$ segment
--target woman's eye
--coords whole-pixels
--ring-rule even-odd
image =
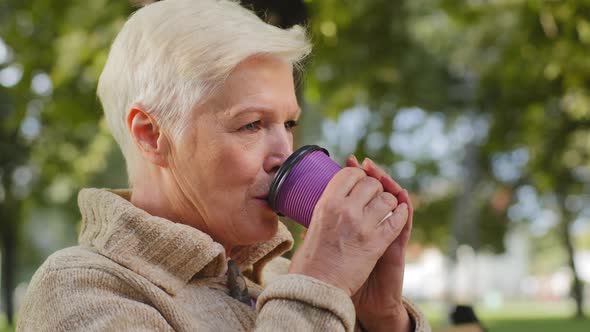
[[[259,120],[250,123],[242,127],[241,130],[250,131],[256,131],[260,129],[261,121]]]
[[[292,121],[287,121],[285,124],[285,128],[289,129],[293,129],[299,125],[299,122],[294,120],[290,120]]]

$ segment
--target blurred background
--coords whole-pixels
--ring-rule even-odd
[[[416,211],[404,286],[406,296],[418,302],[436,328],[448,325],[448,311],[455,304],[471,304],[489,331],[590,331],[590,285],[590,2],[583,0],[475,0],[461,1],[439,0],[287,0],[241,1],[268,22],[285,28],[297,23],[307,25],[315,48],[298,80],[298,91],[304,114],[297,136],[297,145],[318,144],[327,148],[340,162],[350,153],[373,159],[410,190]],[[90,186],[116,188],[127,187],[124,160],[106,128],[95,92],[98,77],[108,55],[109,45],[136,3],[118,0],[2,0],[0,8],[0,331],[13,331],[18,308],[32,274],[51,252],[76,244],[80,219],[75,198],[79,189]],[[289,222],[297,240],[301,229]]]

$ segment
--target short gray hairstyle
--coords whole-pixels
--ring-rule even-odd
[[[104,68],[99,80],[97,93],[103,107],[107,124],[124,155],[129,169],[137,152],[126,126],[126,117],[133,102],[140,102],[173,139],[179,139],[184,131],[190,111],[203,102],[217,90],[235,67],[248,57],[265,54],[276,56],[296,67],[312,50],[303,27],[294,26],[289,29],[281,29],[265,23],[252,12],[242,7],[238,2],[229,0],[164,0],[147,5],[136,11],[126,22],[114,41]]]

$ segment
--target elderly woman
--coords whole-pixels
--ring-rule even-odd
[[[62,250],[50,256],[33,277],[21,309],[17,331],[166,331],[305,330],[430,331],[427,323],[415,307],[401,297],[404,266],[404,254],[411,227],[412,208],[407,193],[369,159],[360,164],[352,156],[345,167],[330,181],[315,209],[306,238],[290,263],[279,256],[292,247],[292,238],[266,200],[273,175],[293,150],[293,131],[300,115],[291,72],[311,50],[301,27],[284,30],[268,25],[235,2],[207,0],[165,0],[141,8],[127,21],[114,42],[97,89],[110,128],[126,159],[131,191],[83,189],[78,200],[83,220],[78,246]]]

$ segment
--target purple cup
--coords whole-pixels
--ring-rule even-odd
[[[334,160],[330,158],[327,150],[315,145],[306,145],[295,151],[283,164],[277,172],[270,187],[268,201],[272,209],[280,215],[288,217],[305,227],[309,227],[310,221],[317,202],[322,194],[328,183],[336,173],[342,169]]]

